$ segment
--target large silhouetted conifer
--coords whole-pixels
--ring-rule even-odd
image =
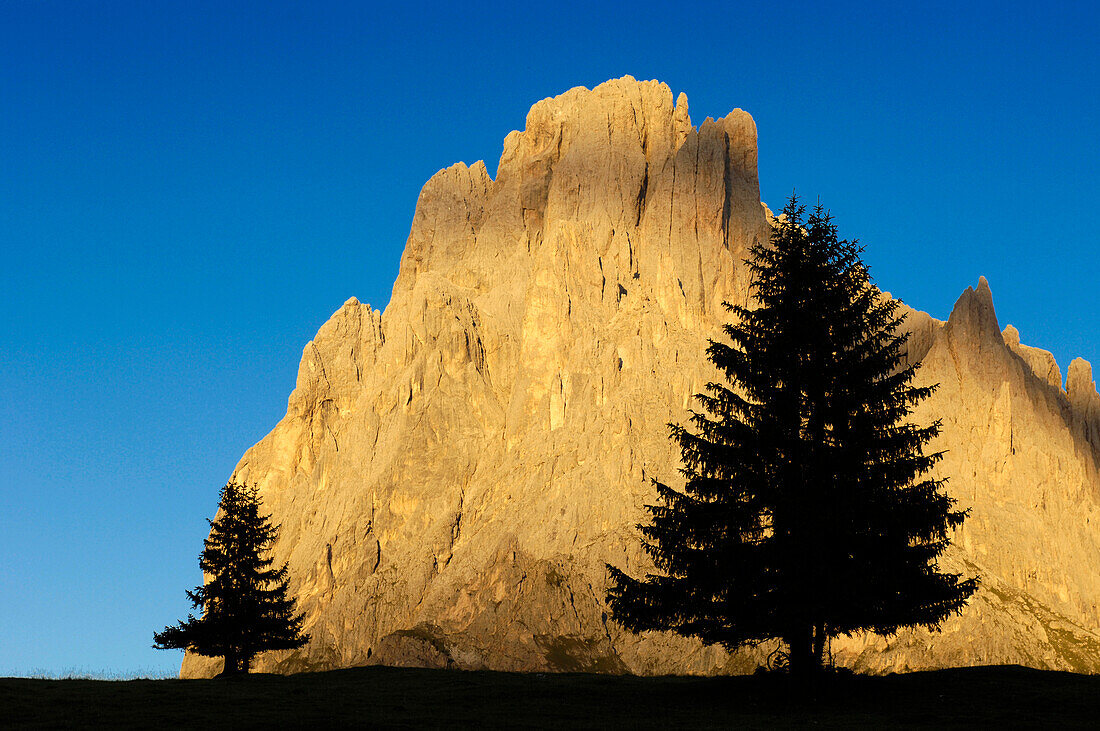
[[[609,601],[614,619],[633,631],[665,629],[732,649],[778,637],[784,643],[792,674],[820,668],[828,638],[864,630],[889,635],[906,626],[937,628],[943,619],[959,611],[976,588],[976,580],[938,571],[937,560],[948,544],[950,531],[966,517],[943,491],[944,482],[926,474],[942,455],[922,449],[939,431],[939,423],[921,428],[906,421],[913,406],[936,388],[912,386],[916,366],[904,361],[905,334],[897,300],[882,297],[872,285],[857,242],[841,241],[828,213],[818,206],[808,217],[793,195],[775,226],[771,243],[751,248],[754,308],[726,305],[734,320],[723,329],[730,342],[711,341],[706,354],[729,383],[708,383],[687,426],[669,425],[682,453],[683,491],[655,482],[661,504],[649,507],[651,522],[638,528],[658,571],[638,581],[612,566]]]
[[[187,594],[194,606],[202,612],[200,617],[189,615],[187,620],[153,635],[157,649],[184,649],[203,656],[224,657],[224,674],[247,673],[255,654],[268,650],[299,648],[310,639],[301,632],[303,615],[294,613],[295,601],[288,597],[287,566],[273,568],[274,561],[267,554],[275,540],[278,528],[270,524],[270,515],[262,515],[258,489],[229,482],[221,491],[219,510],[198,562],[208,581]]]

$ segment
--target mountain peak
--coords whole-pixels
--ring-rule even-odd
[[[956,337],[964,337],[982,341],[991,341],[1004,342],[998,322],[990,287],[985,277],[981,276],[976,287],[968,287],[957,300],[948,319],[947,330]]]
[[[749,248],[772,232],[759,197],[755,122],[741,110],[693,127],[686,98],[662,83],[625,77],[542,100],[531,108],[524,130],[507,134],[495,181],[481,163],[452,165],[432,176],[420,193],[397,280],[384,316],[350,299],[305,347],[286,415],[238,464],[234,477],[260,486],[266,508],[283,527],[273,557],[288,562],[292,588],[313,643],[300,651],[261,655],[257,667],[281,672],[374,663],[511,670],[573,670],[648,673],[714,673],[752,669],[762,655],[734,654],[668,633],[632,634],[608,619],[606,563],[638,574],[653,569],[635,528],[657,498],[650,478],[676,481],[681,457],[667,437],[667,423],[685,421],[694,394],[719,377],[704,353],[727,319],[722,302],[750,303]],[[934,475],[971,514],[942,560],[948,570],[982,574],[983,587],[963,616],[949,620],[942,635],[910,629],[888,644],[866,636],[835,641],[837,662],[876,671],[996,662],[1100,670],[1092,628],[1100,624],[1100,551],[1097,470],[1059,391],[1036,382],[1028,368],[1050,382],[1058,368],[1008,327],[1001,336],[988,281],[964,291],[946,324],[909,310],[906,362],[917,363],[916,385],[941,385],[913,414],[915,424],[943,424],[935,450],[944,456]],[[1070,368],[1071,399],[1093,382],[1083,360]],[[219,668],[188,655],[183,675],[213,674]],[[1058,623],[1056,642],[1042,629]]]

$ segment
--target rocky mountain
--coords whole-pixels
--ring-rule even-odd
[[[287,562],[312,641],[302,650],[262,655],[257,669],[280,672],[380,663],[442,667],[659,673],[724,673],[750,670],[769,648],[735,654],[663,633],[630,634],[606,616],[606,561],[638,574],[648,565],[635,528],[655,494],[649,478],[677,481],[678,454],[667,437],[667,422],[683,420],[692,395],[718,376],[702,353],[724,321],[723,301],[747,301],[746,249],[769,236],[769,213],[758,197],[756,124],[743,110],[693,127],[683,93],[675,102],[667,85],[625,78],[540,101],[528,113],[525,130],[507,135],[495,180],[481,163],[448,167],[429,179],[420,195],[392,296],[384,313],[350,298],[306,345],[286,416],[237,465],[232,478],[259,485],[266,506],[283,526],[275,557]],[[871,671],[1010,662],[1048,668],[1100,669],[1100,521],[1100,401],[1087,362],[1073,361],[1065,390],[1052,355],[1022,344],[1014,327],[1000,329],[985,279],[961,295],[947,323],[911,310],[909,359],[920,362],[919,378],[941,387],[913,419],[943,422],[941,474],[950,478],[949,490],[971,514],[942,565],[982,577],[982,587],[965,612],[938,632],[912,631],[887,640],[871,636],[833,642],[837,661]],[[188,655],[180,674],[188,677],[214,674],[221,663]]]

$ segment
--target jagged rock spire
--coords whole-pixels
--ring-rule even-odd
[[[274,558],[290,563],[292,586],[313,639],[301,652],[259,658],[259,669],[282,671],[380,662],[510,670],[593,670],[656,673],[749,671],[756,661],[657,633],[637,637],[605,622],[606,564],[646,570],[635,527],[654,498],[650,477],[676,480],[679,455],[666,437],[666,423],[682,420],[691,396],[716,377],[703,352],[724,320],[721,302],[748,300],[744,251],[770,233],[759,195],[755,122],[740,109],[693,127],[686,99],[659,82],[624,78],[541,101],[532,107],[524,129],[506,136],[495,180],[481,163],[453,165],[432,176],[420,194],[392,298],[383,313],[350,298],[305,348],[286,416],[237,464],[234,480],[257,484],[282,531]],[[887,646],[861,639],[833,645],[842,662],[875,670],[999,662],[1100,669],[1100,651],[1089,650],[1100,622],[1100,548],[1096,449],[1078,405],[1090,402],[1091,372],[1071,365],[1069,396],[1032,351],[1001,334],[985,278],[961,296],[947,324],[911,310],[910,360],[923,362],[919,377],[942,386],[915,417],[926,423],[942,418],[943,475],[950,478],[949,491],[973,511],[944,565],[984,577],[973,607],[940,635],[905,634]],[[211,669],[189,656],[182,673],[199,676]],[[1036,629],[1056,622],[1064,642]]]

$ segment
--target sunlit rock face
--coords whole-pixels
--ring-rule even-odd
[[[495,181],[482,163],[454,165],[432,176],[421,192],[390,303],[382,314],[350,298],[307,344],[285,418],[236,465],[234,480],[259,484],[265,504],[283,528],[274,555],[291,566],[291,584],[313,640],[301,650],[260,655],[256,669],[279,672],[381,663],[437,667],[661,673],[720,673],[750,670],[768,649],[735,654],[663,633],[630,634],[607,618],[605,562],[639,575],[649,567],[635,527],[655,497],[650,477],[678,484],[678,453],[667,437],[667,422],[683,420],[692,394],[719,376],[703,355],[708,338],[719,337],[724,301],[748,301],[747,248],[769,236],[768,214],[758,199],[756,125],[743,110],[693,127],[684,95],[675,101],[667,85],[626,78],[538,102],[528,114],[525,131],[508,134]],[[951,477],[949,490],[971,514],[941,566],[982,577],[982,588],[962,616],[945,622],[942,633],[907,632],[889,640],[861,636],[832,643],[837,661],[872,671],[1005,662],[1057,668],[1100,669],[1100,534],[1097,523],[1100,404],[1087,362],[1071,364],[1067,394],[1051,354],[1023,345],[1011,325],[1001,334],[985,280],[961,297],[947,323],[910,311],[910,359],[922,362],[918,379],[941,387],[913,416],[921,423],[943,420],[941,475]],[[187,656],[182,676],[212,675],[221,662]]]

